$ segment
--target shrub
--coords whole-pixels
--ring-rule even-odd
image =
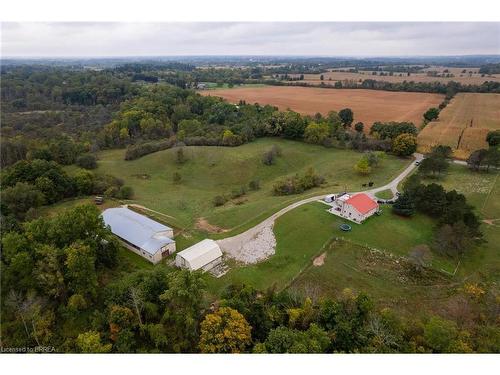
[[[117,194],[117,198],[122,199],[130,199],[132,198],[134,193],[132,188],[128,186],[121,186]]]
[[[231,199],[235,199],[240,197],[246,194],[246,188],[243,186],[238,189],[233,189],[231,193]]]
[[[324,183],[325,181],[324,177],[317,174],[315,172],[311,167],[303,176],[296,175],[293,177],[282,180],[277,182],[273,187],[273,195],[284,195],[299,194],[305,191],[314,187],[317,187]]]
[[[130,160],[134,160],[146,155],[162,150],[169,149],[175,145],[175,140],[171,138],[171,139],[165,141],[157,142],[151,142],[134,145],[128,146],[125,155],[125,160],[129,161]]]
[[[87,169],[93,169],[97,168],[97,159],[95,155],[89,154],[84,154],[82,155],[81,155],[77,158],[76,163],[79,167]]]
[[[362,157],[356,164],[354,167],[354,170],[359,173],[363,175],[367,175],[371,173],[372,169],[367,158],[366,157]]]
[[[180,173],[178,172],[174,172],[173,175],[173,182],[176,184],[180,183],[182,179],[182,177]]]
[[[258,180],[251,180],[248,185],[249,189],[253,191],[259,190],[260,188],[260,181]]]
[[[282,151],[280,147],[276,145],[273,145],[270,150],[266,151],[263,156],[262,161],[265,165],[273,165],[275,162],[276,158],[282,155]]]
[[[220,195],[216,196],[215,196],[213,200],[213,203],[215,207],[223,206],[227,201],[227,200],[224,196]]]

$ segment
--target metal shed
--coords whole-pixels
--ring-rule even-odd
[[[176,266],[189,269],[190,270],[196,270],[200,269],[207,271],[221,263],[223,254],[218,244],[214,241],[210,239],[205,239],[190,247],[176,254]]]
[[[152,262],[156,263],[162,259],[175,251],[175,241],[172,239],[173,235],[173,229],[124,207],[106,209],[103,213],[102,216],[106,225],[110,227],[112,232],[123,241],[127,248],[128,248]]]

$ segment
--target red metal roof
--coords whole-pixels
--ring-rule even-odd
[[[377,202],[371,198],[366,194],[362,193],[360,193],[353,196],[345,202],[353,206],[356,210],[362,214],[366,214],[367,213],[375,208],[379,207],[378,206]]]

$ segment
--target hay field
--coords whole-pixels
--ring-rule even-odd
[[[417,127],[422,121],[422,115],[429,107],[437,107],[445,96],[438,94],[381,91],[358,89],[332,89],[283,86],[266,86],[255,88],[244,88],[220,89],[200,91],[202,95],[220,96],[235,104],[244,99],[247,103],[269,104],[276,106],[282,110],[291,109],[303,114],[313,115],[318,112],[325,114],[332,110],[336,111],[348,107],[354,111],[354,122],[363,121],[366,131],[376,121],[412,121]]]
[[[439,144],[448,145],[454,149],[455,156],[463,159],[467,158],[472,151],[482,148],[487,148],[487,144],[485,140],[487,133],[491,130],[500,129],[500,94],[462,93],[456,95],[450,103],[441,113],[438,121],[434,121],[428,124],[418,136],[419,150],[422,152],[428,152],[432,146]]]
[[[433,66],[422,70],[423,71],[418,73],[411,73],[409,77],[406,73],[398,73],[394,72],[392,77],[388,75],[382,76],[378,75],[373,75],[371,71],[360,71],[357,73],[345,72],[332,69],[332,70],[323,74],[324,78],[323,83],[326,85],[332,85],[337,81],[355,81],[360,83],[364,80],[369,79],[394,83],[406,81],[423,82],[439,82],[446,83],[451,81],[455,81],[464,84],[481,84],[486,81],[493,81],[500,82],[500,75],[486,75],[483,77],[478,72],[479,68],[455,68],[439,66]],[[321,82],[320,78],[321,74],[304,74],[304,80],[299,82],[319,85]],[[426,75],[428,71],[434,71],[443,74],[445,69],[455,77],[434,77]],[[291,74],[290,77],[298,77],[300,74]],[[465,69],[467,73],[461,73]],[[346,70],[347,68],[342,69]]]

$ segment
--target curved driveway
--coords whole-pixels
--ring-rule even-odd
[[[299,206],[323,199],[325,194],[320,195],[304,199],[291,204],[278,211],[257,225],[240,234],[219,240],[217,242],[223,251],[229,256],[244,263],[255,263],[264,259],[273,254],[276,243],[272,229],[275,221],[277,218]],[[424,158],[422,154],[417,153],[413,154],[415,159],[408,167],[389,183],[383,186],[376,188],[367,190],[363,192],[374,196],[375,193],[386,190],[391,190],[395,195],[399,183],[407,177],[416,167],[415,161],[420,161]]]

